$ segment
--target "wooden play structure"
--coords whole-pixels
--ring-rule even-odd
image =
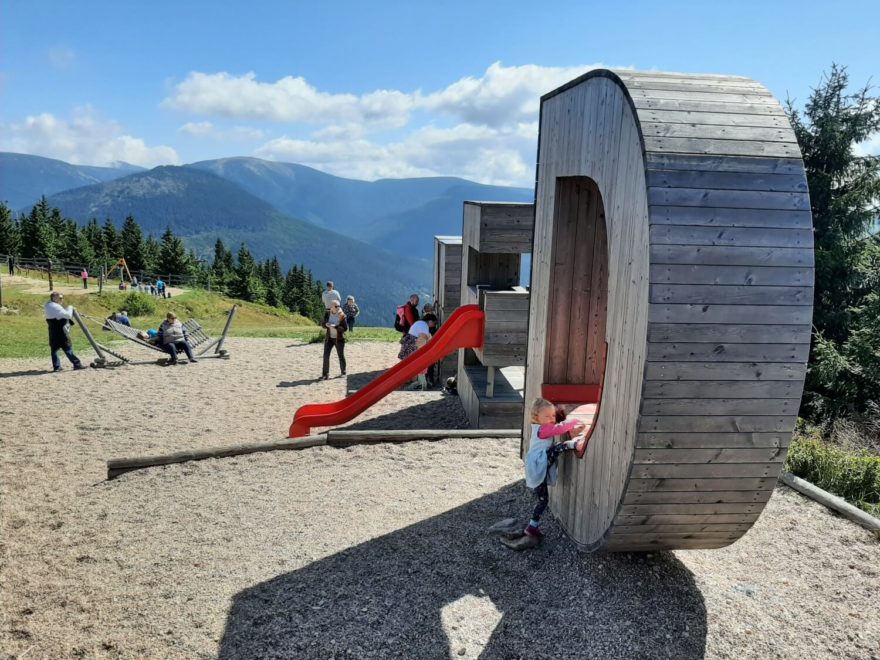
[[[462,240],[461,236],[434,236],[434,247],[433,286],[435,308],[435,312],[441,323],[459,307],[461,303]],[[438,377],[443,379],[450,375],[455,375],[457,368],[457,355],[452,353],[439,362],[439,370]]]
[[[812,221],[804,165],[792,130],[778,101],[758,82],[734,76],[595,70],[542,97],[541,105],[525,400],[542,395],[574,405],[594,406],[594,432],[584,461],[561,459],[558,486],[551,490],[551,508],[573,540],[585,549],[614,551],[722,547],[745,535],[768,501],[781,470],[799,406],[809,348],[813,287]]]
[[[533,204],[467,201],[463,206],[463,230],[461,248],[461,304],[477,305],[485,313],[485,335],[481,346],[459,351],[457,375],[458,393],[472,428],[505,429],[519,429],[522,423],[524,368],[525,363],[529,301],[529,291],[520,285],[522,255],[531,253],[534,211]]]

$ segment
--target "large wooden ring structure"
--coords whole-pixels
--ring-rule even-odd
[[[542,97],[525,395],[524,452],[528,446],[529,403],[544,392],[604,382],[600,411],[585,459],[562,456],[558,483],[551,493],[551,507],[568,534],[584,549],[625,551],[722,547],[745,535],[768,501],[781,470],[798,411],[809,349],[813,288],[812,220],[804,167],[793,131],[778,101],[760,84],[743,77],[595,70]]]

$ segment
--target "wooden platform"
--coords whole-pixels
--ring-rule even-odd
[[[486,394],[489,377],[489,368],[481,365],[463,366],[458,379],[458,393],[472,428],[505,429],[521,429],[523,410],[524,368],[515,366],[495,369],[494,394],[491,398]]]

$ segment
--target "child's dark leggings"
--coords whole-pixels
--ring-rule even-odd
[[[549,498],[549,494],[546,475],[544,481],[533,490],[538,500],[537,504],[532,515],[532,521],[537,522],[539,521],[548,504]],[[569,447],[564,443],[558,443],[550,446],[547,450],[547,472],[553,466],[562,452],[574,449],[574,447]]]

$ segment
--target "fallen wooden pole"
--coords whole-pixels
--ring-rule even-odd
[[[796,490],[868,529],[876,532],[880,530],[880,520],[855,506],[850,504],[841,498],[830,493],[788,472],[782,472],[779,479],[787,485]]]
[[[327,444],[327,436],[323,434],[293,439],[289,439],[268,443],[258,443],[232,446],[210,449],[178,452],[171,454],[131,458],[111,459],[107,461],[107,479],[111,480],[122,474],[139,469],[158,466],[212,458],[220,458],[262,452],[281,450],[298,450]]]
[[[171,454],[140,457],[111,459],[107,461],[107,479],[111,480],[127,472],[152,467],[205,459],[229,457],[253,453],[281,450],[297,450],[326,445],[338,448],[361,444],[397,443],[420,440],[440,440],[450,438],[502,438],[519,439],[520,435],[518,431],[509,429],[463,430],[435,430],[348,431],[330,431],[324,434],[315,435],[273,442],[230,446],[210,449],[178,452]]]
[[[327,432],[327,446],[344,447],[360,444],[396,443],[423,440],[433,441],[451,438],[512,438],[519,439],[521,435],[520,431],[513,429],[428,429],[424,430],[331,430]]]

